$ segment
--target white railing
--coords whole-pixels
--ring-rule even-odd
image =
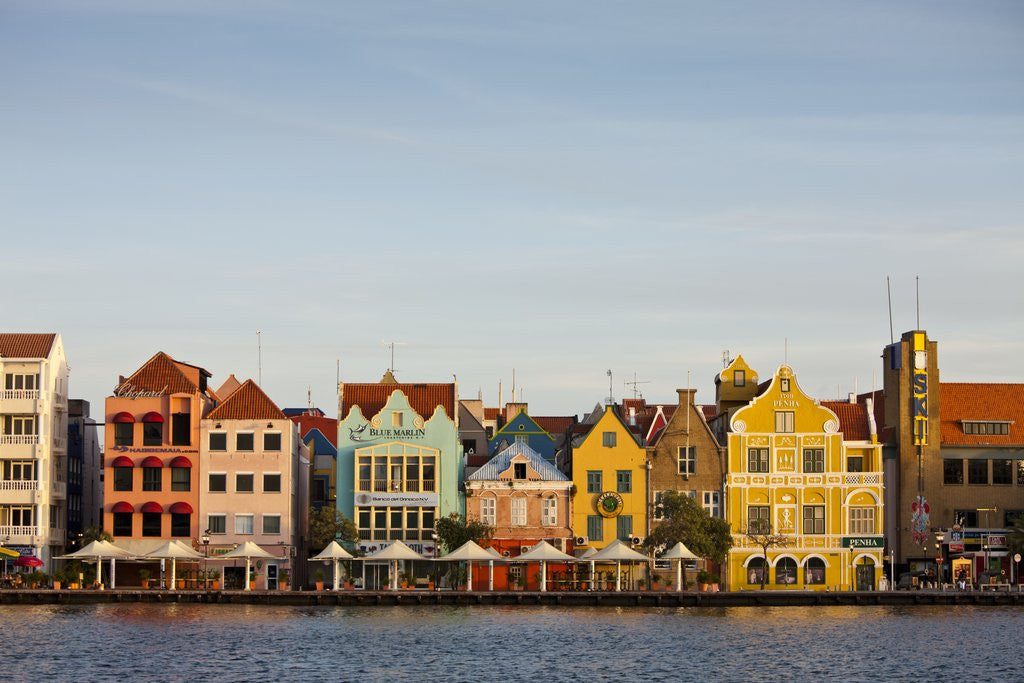
[[[40,482],[33,480],[10,480],[8,481],[0,481],[0,491],[35,491],[40,489]]]
[[[38,527],[33,525],[34,526],[0,526],[0,535],[5,536],[10,536],[13,544],[17,537],[34,536],[38,534]]]
[[[4,390],[0,391],[0,399],[7,400],[38,400],[40,395],[39,390],[13,389],[15,390]]]
[[[0,435],[0,445],[39,445],[39,435],[8,435]]]

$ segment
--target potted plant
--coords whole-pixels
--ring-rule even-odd
[[[646,583],[645,579],[641,578],[638,581],[639,590],[642,591],[645,589]]]
[[[707,592],[711,577],[710,573],[706,570],[701,569],[698,573],[697,578],[698,588],[700,592]]]
[[[345,590],[351,590],[353,587],[351,571],[351,568],[349,564],[345,564],[343,567],[343,584]]]
[[[62,585],[64,581],[64,571],[62,568],[61,570],[55,571],[52,575],[52,584],[53,590],[61,590]]]
[[[408,570],[400,572],[399,574],[401,582],[401,587],[403,590],[410,589],[413,585],[414,580],[413,573]]]
[[[657,572],[651,572],[651,578],[652,590],[658,590],[661,577]]]
[[[220,590],[220,574],[218,570],[214,569],[208,569],[207,577],[209,580],[209,585],[211,590]]]
[[[711,592],[718,592],[719,590],[720,577],[716,574],[710,574],[708,578]]]
[[[516,575],[514,584],[517,589],[521,591],[524,590],[527,584],[527,578],[526,573],[525,566],[523,571]]]
[[[322,591],[324,587],[324,572],[322,568],[318,568],[315,572],[315,585],[317,591]]]
[[[147,569],[143,568],[138,571],[142,589],[149,589],[149,584],[151,575],[151,571]]]
[[[665,585],[665,590],[670,592],[674,581],[670,578],[666,578]]]
[[[281,569],[279,573],[279,590],[287,591],[289,584],[289,578],[290,574],[288,569]]]

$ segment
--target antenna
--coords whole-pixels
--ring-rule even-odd
[[[313,407],[312,403],[311,394],[311,386],[307,386],[307,407],[311,412]]]
[[[386,348],[390,348],[390,364],[388,370],[393,373],[395,371],[394,360],[395,346],[406,345],[406,342],[392,341],[381,341],[382,345]]]
[[[894,344],[894,338],[893,323],[892,312],[891,289],[891,284],[890,277],[888,276],[886,277],[888,300],[889,321],[890,329],[890,345]]]
[[[920,297],[919,280],[919,276],[915,276],[916,298],[916,313],[917,323],[915,329],[919,330],[921,329],[920,318]]]
[[[722,353],[722,358],[723,368],[728,367],[731,363],[729,350],[724,350]]]
[[[340,382],[340,358],[336,358],[336,390]]]
[[[787,337],[785,338],[784,339],[784,361],[788,366],[788,337]]]
[[[650,383],[650,381],[641,381],[637,379],[637,374],[638,373],[634,372],[634,377],[632,381],[624,381],[624,386],[628,387],[632,386],[633,395],[633,399],[642,398],[642,393],[638,390],[638,385]]]
[[[261,360],[261,330],[256,330],[258,346],[258,377],[257,384],[262,387],[261,372],[262,363]]]
[[[516,402],[516,372],[514,367],[512,370],[512,403],[515,404]]]
[[[606,400],[606,404],[610,405],[614,404],[613,387],[613,374],[611,369],[607,369],[606,373],[609,379],[609,394]]]

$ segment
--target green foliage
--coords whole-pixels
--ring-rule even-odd
[[[325,571],[321,568],[317,568],[315,571],[315,581],[324,581]]]
[[[1019,516],[1010,528],[1010,532],[1007,539],[1008,545],[1012,553],[1024,553],[1024,516]]]
[[[439,519],[435,522],[435,532],[438,543],[443,546],[446,552],[450,552],[471,540],[479,544],[483,541],[488,541],[492,538],[495,528],[477,520],[467,521],[464,515],[457,513],[452,513]]]
[[[699,570],[697,576],[697,582],[700,584],[706,584],[711,583],[710,579],[711,575],[707,570]]]
[[[666,491],[656,509],[657,516],[662,517],[663,521],[648,535],[643,545],[644,549],[648,551],[661,547],[668,548],[680,542],[697,555],[719,564],[723,562],[728,551],[733,545],[732,537],[728,523],[724,520],[710,516],[705,509],[687,495],[673,491]]]
[[[138,574],[140,579],[144,581],[149,580],[152,574],[150,570],[144,568],[139,570]]]
[[[111,542],[114,540],[112,535],[103,530],[102,526],[94,525],[83,530],[81,541],[81,546],[83,547],[94,541],[106,541]]]
[[[319,511],[314,508],[309,509],[309,526],[310,548],[311,554],[315,554],[321,551],[334,540],[353,543],[358,542],[358,531],[355,523],[334,507],[324,506]]]

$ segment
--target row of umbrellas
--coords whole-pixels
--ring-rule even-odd
[[[450,553],[436,558],[429,558],[421,555],[401,541],[395,541],[387,546],[365,557],[355,558],[337,543],[333,541],[320,553],[310,559],[334,562],[334,590],[338,590],[338,565],[342,560],[359,559],[366,561],[386,561],[392,564],[391,579],[391,588],[396,590],[398,581],[397,562],[405,560],[465,561],[470,564],[467,589],[472,590],[472,562],[489,562],[489,589],[493,590],[493,562],[540,562],[541,591],[546,591],[547,577],[546,567],[548,562],[589,562],[593,573],[595,563],[615,561],[616,565],[616,591],[621,590],[621,562],[648,562],[651,558],[634,550],[618,539],[601,550],[590,549],[580,558],[569,555],[542,540],[525,553],[513,558],[504,558],[492,548],[484,549],[471,540]],[[677,560],[677,586],[682,586],[682,561],[700,559],[680,542],[661,555],[658,559]]]

